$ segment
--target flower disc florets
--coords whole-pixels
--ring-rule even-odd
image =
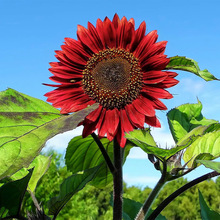
[[[83,72],[83,88],[86,94],[87,94],[93,99],[107,109],[112,109],[116,108],[119,109],[124,108],[128,104],[132,103],[133,100],[137,98],[141,89],[142,85],[142,76],[141,69],[138,62],[138,59],[133,56],[133,54],[128,52],[123,49],[107,49],[95,54],[90,58]]]

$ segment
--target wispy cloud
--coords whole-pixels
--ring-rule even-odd
[[[197,96],[202,93],[204,86],[205,88],[205,83],[206,83],[205,81],[200,79],[198,80],[196,80],[192,78],[183,78],[182,80],[181,78],[180,84],[182,85],[181,87],[181,91],[182,89],[181,93],[184,91],[190,93],[194,96]]]

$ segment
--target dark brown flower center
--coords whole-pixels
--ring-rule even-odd
[[[104,107],[108,109],[118,108],[119,109],[124,108],[128,104],[132,102],[138,96],[142,86],[142,75],[138,60],[138,59],[134,57],[132,53],[129,52],[122,49],[107,49],[93,55],[89,60],[83,72],[83,86],[85,93],[102,105]]]

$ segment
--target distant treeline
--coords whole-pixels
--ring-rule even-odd
[[[67,203],[65,207],[57,217],[58,220],[108,220],[112,219],[112,208],[109,203],[112,192],[112,184],[102,189],[96,188],[88,184],[85,188],[72,197],[71,201]],[[200,214],[200,209],[198,197],[198,189],[201,191],[208,205],[214,210],[220,212],[220,177],[215,181],[212,180],[203,182],[187,191],[170,203],[162,213],[168,220],[194,220],[201,219]],[[47,203],[51,197],[57,196],[59,192],[59,186],[63,181],[66,178],[72,174],[67,170],[65,166],[62,166],[63,162],[61,158],[62,155],[53,152],[52,162],[47,172],[40,181],[36,190],[36,197],[41,205],[44,209],[46,214],[48,214]],[[147,187],[144,190],[134,186],[130,187],[127,187],[125,182],[124,187],[124,197],[143,203],[151,191],[151,188]],[[183,178],[179,178],[178,180],[170,182],[163,188],[154,204],[153,209],[164,200],[164,199],[181,186],[187,183],[187,180]],[[26,195],[25,205],[23,207],[24,212],[36,210],[28,193]]]

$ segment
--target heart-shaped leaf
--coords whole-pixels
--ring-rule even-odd
[[[181,140],[184,136],[186,136],[188,132],[199,126],[207,126],[219,122],[215,120],[211,120],[204,118],[201,112],[202,110],[202,105],[200,101],[197,102],[199,103],[193,104],[188,104],[180,105],[180,106],[169,111],[167,115],[168,119],[169,126],[173,137],[176,143]]]
[[[9,89],[0,93],[0,179],[12,175],[20,169],[28,166],[31,162],[39,153],[45,144],[46,141],[56,135],[73,129],[92,111],[99,106],[95,104],[79,112],[69,115],[60,115],[58,110],[46,103],[42,101],[23,94],[11,89]]]
[[[65,159],[67,167],[72,173],[76,173],[83,170],[91,168],[96,166],[101,165],[101,166],[96,176],[91,182],[91,184],[97,187],[103,187],[110,183],[111,182],[113,178],[111,173],[98,146],[92,137],[93,136],[89,136],[85,138],[82,138],[82,136],[77,136],[70,141],[66,152]],[[107,138],[103,138],[99,141],[101,141],[103,145],[111,160],[113,161],[113,142],[110,142]],[[125,147],[124,156],[124,162],[132,146],[131,144],[127,144]]]
[[[155,142],[154,142],[153,138],[150,133],[150,132],[149,128],[148,130],[135,130],[130,132],[125,135],[126,138],[135,145],[139,147],[145,152],[148,154],[152,154],[154,155],[162,161],[169,159],[172,156],[178,152],[184,149],[190,145],[192,141],[190,140],[181,143],[183,144],[170,149],[165,149],[157,147]],[[153,145],[153,146],[151,145],[152,143]]]
[[[192,59],[184,57],[185,56],[173,56],[175,57],[170,57],[170,61],[168,65],[167,64],[166,69],[170,69],[179,70],[187,71],[193,73],[198,76],[202,78],[207,81],[218,80],[217,78],[210,73],[207,69],[203,70],[200,70],[200,69],[197,62]]]
[[[186,162],[188,162],[188,167],[190,167],[194,168],[199,165],[196,161],[199,160],[212,160],[219,157],[220,155],[219,147],[220,145],[220,130],[219,130],[208,133],[204,134],[204,135],[197,138],[186,150],[183,156],[183,160]]]

